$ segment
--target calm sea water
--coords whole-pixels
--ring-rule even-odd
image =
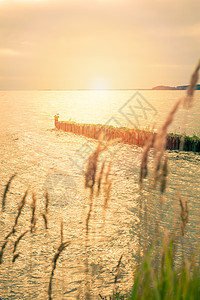
[[[53,299],[76,299],[77,294],[81,294],[84,288],[85,244],[85,221],[89,205],[88,195],[84,188],[83,172],[86,166],[88,157],[97,145],[96,141],[72,134],[54,130],[54,114],[59,113],[62,120],[72,120],[77,122],[109,124],[134,128],[158,128],[177,99],[183,95],[184,91],[22,91],[0,91],[0,117],[1,121],[0,132],[0,190],[2,195],[6,184],[11,175],[16,174],[7,196],[5,210],[0,217],[0,240],[2,245],[5,237],[13,226],[17,210],[18,203],[29,186],[27,203],[19,220],[19,224],[15,235],[11,236],[4,252],[0,275],[0,299],[48,299],[47,295],[48,283],[51,271],[51,261],[60,241],[60,223],[63,219],[64,231],[64,240],[70,240],[71,244],[62,254],[58,261],[53,280]],[[149,242],[153,239],[155,221],[160,214],[160,195],[147,183],[142,196],[138,191],[138,177],[142,148],[129,145],[117,144],[110,147],[110,152],[115,153],[110,176],[114,179],[104,225],[103,206],[103,194],[96,198],[91,218],[89,240],[89,278],[94,300],[100,292],[104,296],[112,293],[117,263],[122,253],[121,273],[118,285],[123,291],[130,289],[133,282],[133,273],[138,245],[138,233],[139,227],[138,208],[141,198],[148,216],[147,237]],[[186,253],[196,241],[199,230],[200,158],[199,154],[186,152],[168,151],[170,170],[167,190],[164,201],[161,226],[163,230],[171,228],[180,210],[178,198],[179,192],[189,203],[190,215],[188,223]],[[197,92],[193,108],[189,112],[182,109],[178,112],[170,129],[171,132],[200,135],[200,92]],[[37,198],[37,230],[32,235],[28,233],[19,243],[17,251],[20,255],[13,265],[12,261],[14,243],[18,236],[29,228],[31,215],[30,203],[33,190]],[[49,211],[49,230],[45,230],[42,216],[45,202],[44,193],[47,188],[50,196]],[[102,155],[101,161],[107,156],[111,156],[109,152]],[[150,164],[153,156],[151,152]]]

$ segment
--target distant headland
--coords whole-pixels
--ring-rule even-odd
[[[174,87],[168,86],[164,86],[160,85],[162,86],[157,86],[152,88],[152,90],[186,90],[188,87],[188,85],[178,86]],[[200,90],[200,84],[197,84],[196,86],[196,90]]]

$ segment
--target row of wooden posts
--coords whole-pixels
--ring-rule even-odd
[[[134,129],[120,128],[110,126],[106,125],[92,124],[81,124],[73,122],[59,121],[59,116],[57,115],[53,118],[55,118],[55,127],[58,129],[87,137],[95,139],[99,139],[101,135],[103,139],[108,141],[112,139],[119,139],[120,142],[128,144],[140,146],[144,146],[148,138],[151,133],[146,131]],[[180,150],[181,140],[180,136],[174,136],[168,135],[167,138],[166,149],[173,150]],[[183,150],[188,151],[200,152],[200,142],[186,140],[183,146]]]

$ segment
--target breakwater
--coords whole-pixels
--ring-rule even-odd
[[[96,139],[103,137],[103,139],[108,141],[114,139],[119,139],[121,143],[131,144],[143,147],[149,137],[152,133],[144,130],[135,129],[131,129],[123,127],[114,127],[109,125],[93,124],[89,124],[79,123],[68,121],[59,121],[59,116],[55,114],[54,118],[55,122],[55,128],[65,131],[91,138]],[[180,150],[180,147],[184,151],[200,152],[200,139],[197,137],[189,137],[185,136],[183,140],[181,135],[168,134],[167,138],[166,149],[171,150]],[[156,135],[156,133],[153,134]]]

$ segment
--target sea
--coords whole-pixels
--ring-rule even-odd
[[[149,176],[145,179],[143,190],[139,190],[139,174],[143,148],[132,145],[128,145],[116,142],[107,146],[104,152],[99,156],[97,174],[104,162],[110,186],[109,197],[105,200],[107,195],[105,177],[103,177],[100,195],[95,190],[89,222],[88,234],[86,234],[86,222],[91,202],[91,195],[84,185],[84,175],[89,157],[98,146],[98,141],[74,134],[56,130],[54,124],[54,116],[59,113],[59,120],[93,124],[107,124],[116,126],[157,131],[164,121],[178,99],[185,96],[185,91],[126,90],[26,91],[0,91],[0,196],[2,200],[8,180],[13,176],[7,192],[4,207],[0,203],[0,248],[5,243],[6,237],[13,227],[18,210],[18,206],[25,192],[28,191],[26,203],[18,220],[15,233],[11,234],[3,251],[0,269],[0,299],[48,299],[48,289],[53,266],[53,258],[60,244],[67,241],[69,245],[62,251],[57,261],[52,280],[52,299],[83,299],[86,288],[90,291],[91,299],[98,299],[111,295],[114,289],[122,292],[130,291],[133,284],[138,252],[142,253],[143,249],[152,243],[157,233],[158,225],[163,235],[180,231],[180,199],[187,201],[189,209],[189,217],[185,233],[186,242],[182,250],[183,243],[177,246],[177,265],[183,252],[187,255],[191,255],[191,249],[200,244],[199,238],[200,224],[200,153],[176,151],[166,151],[168,158],[168,177],[165,195],[160,194],[159,187],[152,184],[152,176],[153,150],[149,156]],[[196,91],[192,108],[186,109],[181,106],[167,132],[200,137],[200,91]],[[36,198],[36,226],[31,234],[30,230],[33,198]],[[46,197],[47,192],[49,197],[47,217],[49,229],[45,229],[44,220]],[[13,253],[15,241],[26,231],[27,232],[20,240],[15,251]],[[120,260],[120,268],[116,267]],[[11,262],[16,254],[16,260]],[[88,272],[85,271],[88,263]]]

